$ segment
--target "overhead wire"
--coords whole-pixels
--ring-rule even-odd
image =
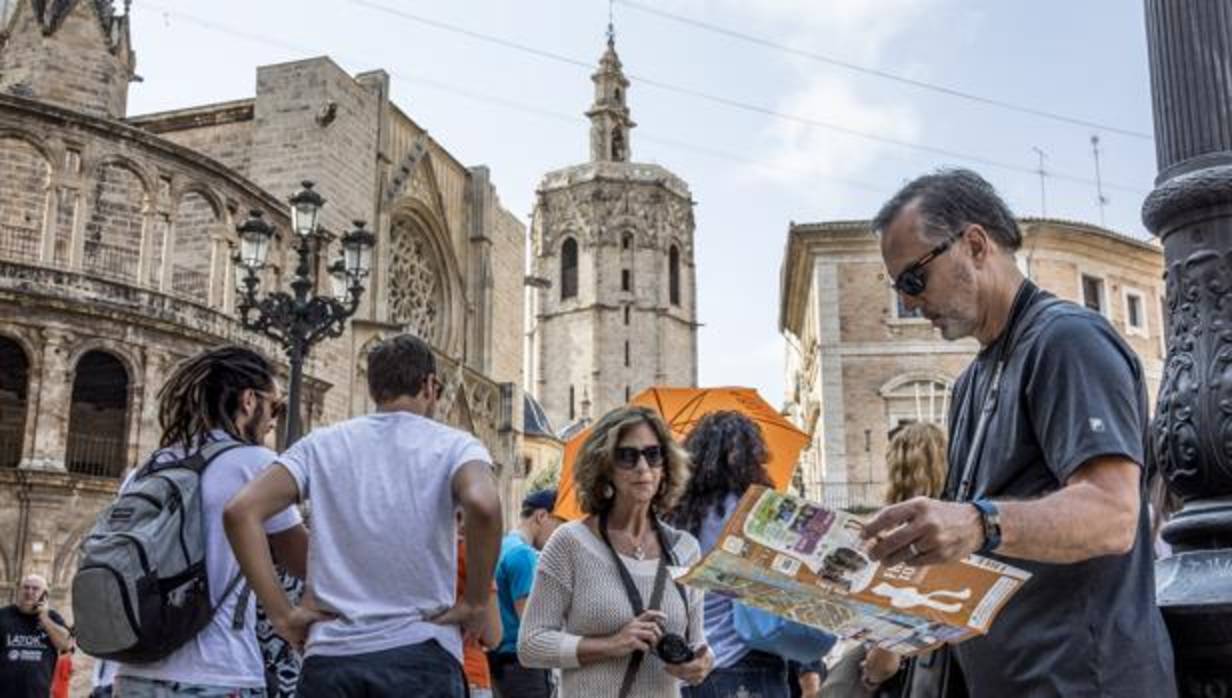
[[[976,154],[894,138],[864,131],[806,116],[784,112],[773,108],[715,94],[629,72],[625,74],[631,81],[728,107],[835,132],[866,140],[1029,175],[1038,177],[1038,170],[1029,166],[995,159]],[[347,2],[408,21],[542,58],[586,69],[594,69],[596,64],[508,39],[406,11],[369,0],[347,0]],[[1048,176],[1060,181],[1065,181],[1094,186],[1095,179],[1053,171]],[[1143,195],[1147,193],[1142,187],[1104,181],[1103,187]]]
[[[983,95],[870,67],[781,43],[654,7],[636,0],[613,0],[622,5],[652,15],[709,32],[836,67],[968,101],[1071,125],[1108,132],[1146,141],[1153,141],[1153,134],[1086,119]]]
[[[797,177],[803,176],[831,181],[853,188],[882,194],[891,193],[890,188],[850,178],[805,172],[758,160],[725,150],[668,137],[639,129],[639,139],[717,159],[735,162],[765,170]],[[412,75],[397,69],[386,68],[386,72],[396,81],[409,85],[418,85],[475,101],[566,123],[577,124],[585,122],[585,116],[556,111],[495,95],[466,89],[452,84],[419,75]],[[190,14],[154,2],[143,2],[142,6],[157,10],[167,17],[174,17],[204,29],[263,45],[274,46],[290,51],[307,55],[320,54],[320,49],[290,42],[276,37],[251,32]],[[335,54],[347,61],[360,57]],[[374,63],[370,59],[355,62]]]

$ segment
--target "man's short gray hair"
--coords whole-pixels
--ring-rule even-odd
[[[931,239],[943,240],[956,234],[968,225],[977,224],[984,228],[996,243],[1007,252],[1012,253],[1021,247],[1022,235],[1016,219],[1008,207],[990,183],[973,171],[961,168],[943,169],[918,177],[907,184],[884,205],[873,220],[873,231],[882,234],[906,207],[915,202],[921,217],[925,235]]]

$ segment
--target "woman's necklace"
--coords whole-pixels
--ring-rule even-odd
[[[633,556],[639,561],[644,561],[646,553],[644,540],[646,536],[645,530],[637,540],[629,533],[625,531],[620,531],[629,541],[633,549]]]

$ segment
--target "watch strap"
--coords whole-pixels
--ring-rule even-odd
[[[999,517],[999,510],[995,503],[987,499],[977,498],[970,502],[979,512],[984,532],[984,543],[976,553],[981,554],[987,554],[995,551],[1001,544],[1002,535]]]

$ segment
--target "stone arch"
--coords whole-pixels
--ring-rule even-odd
[[[389,320],[420,336],[434,346],[452,356],[461,355],[461,337],[465,325],[466,299],[461,272],[444,223],[418,200],[406,199],[391,215],[389,239],[389,255],[386,262],[389,281],[387,293]]]
[[[24,454],[27,415],[29,408],[33,366],[28,352],[23,344],[0,333],[0,467],[16,467],[21,461]]]
[[[52,180],[53,162],[45,148],[35,144],[29,137],[19,132],[0,132],[0,257],[23,261],[39,260],[48,209],[48,198]]]
[[[146,233],[145,218],[150,206],[152,187],[148,176],[141,167],[130,159],[119,155],[112,155],[100,160],[91,171],[93,175],[88,207],[89,214],[85,224],[85,237],[82,259],[84,268],[88,271],[126,281],[138,282],[143,241]]]
[[[190,297],[202,302],[209,298],[211,287],[211,274],[214,252],[214,239],[223,224],[222,207],[215,197],[202,187],[194,186],[183,191],[177,199],[173,209],[171,246],[165,268],[170,280],[169,287],[172,292]]]
[[[95,523],[92,517],[87,518],[72,528],[56,548],[56,553],[53,559],[52,565],[50,585],[53,589],[69,589],[71,585],[71,578],[77,569],[80,556],[80,543],[92,529]]]
[[[100,348],[84,348],[75,353],[70,403],[68,434],[65,462],[68,470],[80,474],[115,478],[121,475],[128,461],[129,423],[133,410],[133,368],[113,352]]]
[[[908,372],[897,376],[886,382],[878,391],[885,404],[888,429],[892,430],[901,424],[920,421],[935,423],[944,429],[947,422],[952,381],[949,377],[937,372]]]

